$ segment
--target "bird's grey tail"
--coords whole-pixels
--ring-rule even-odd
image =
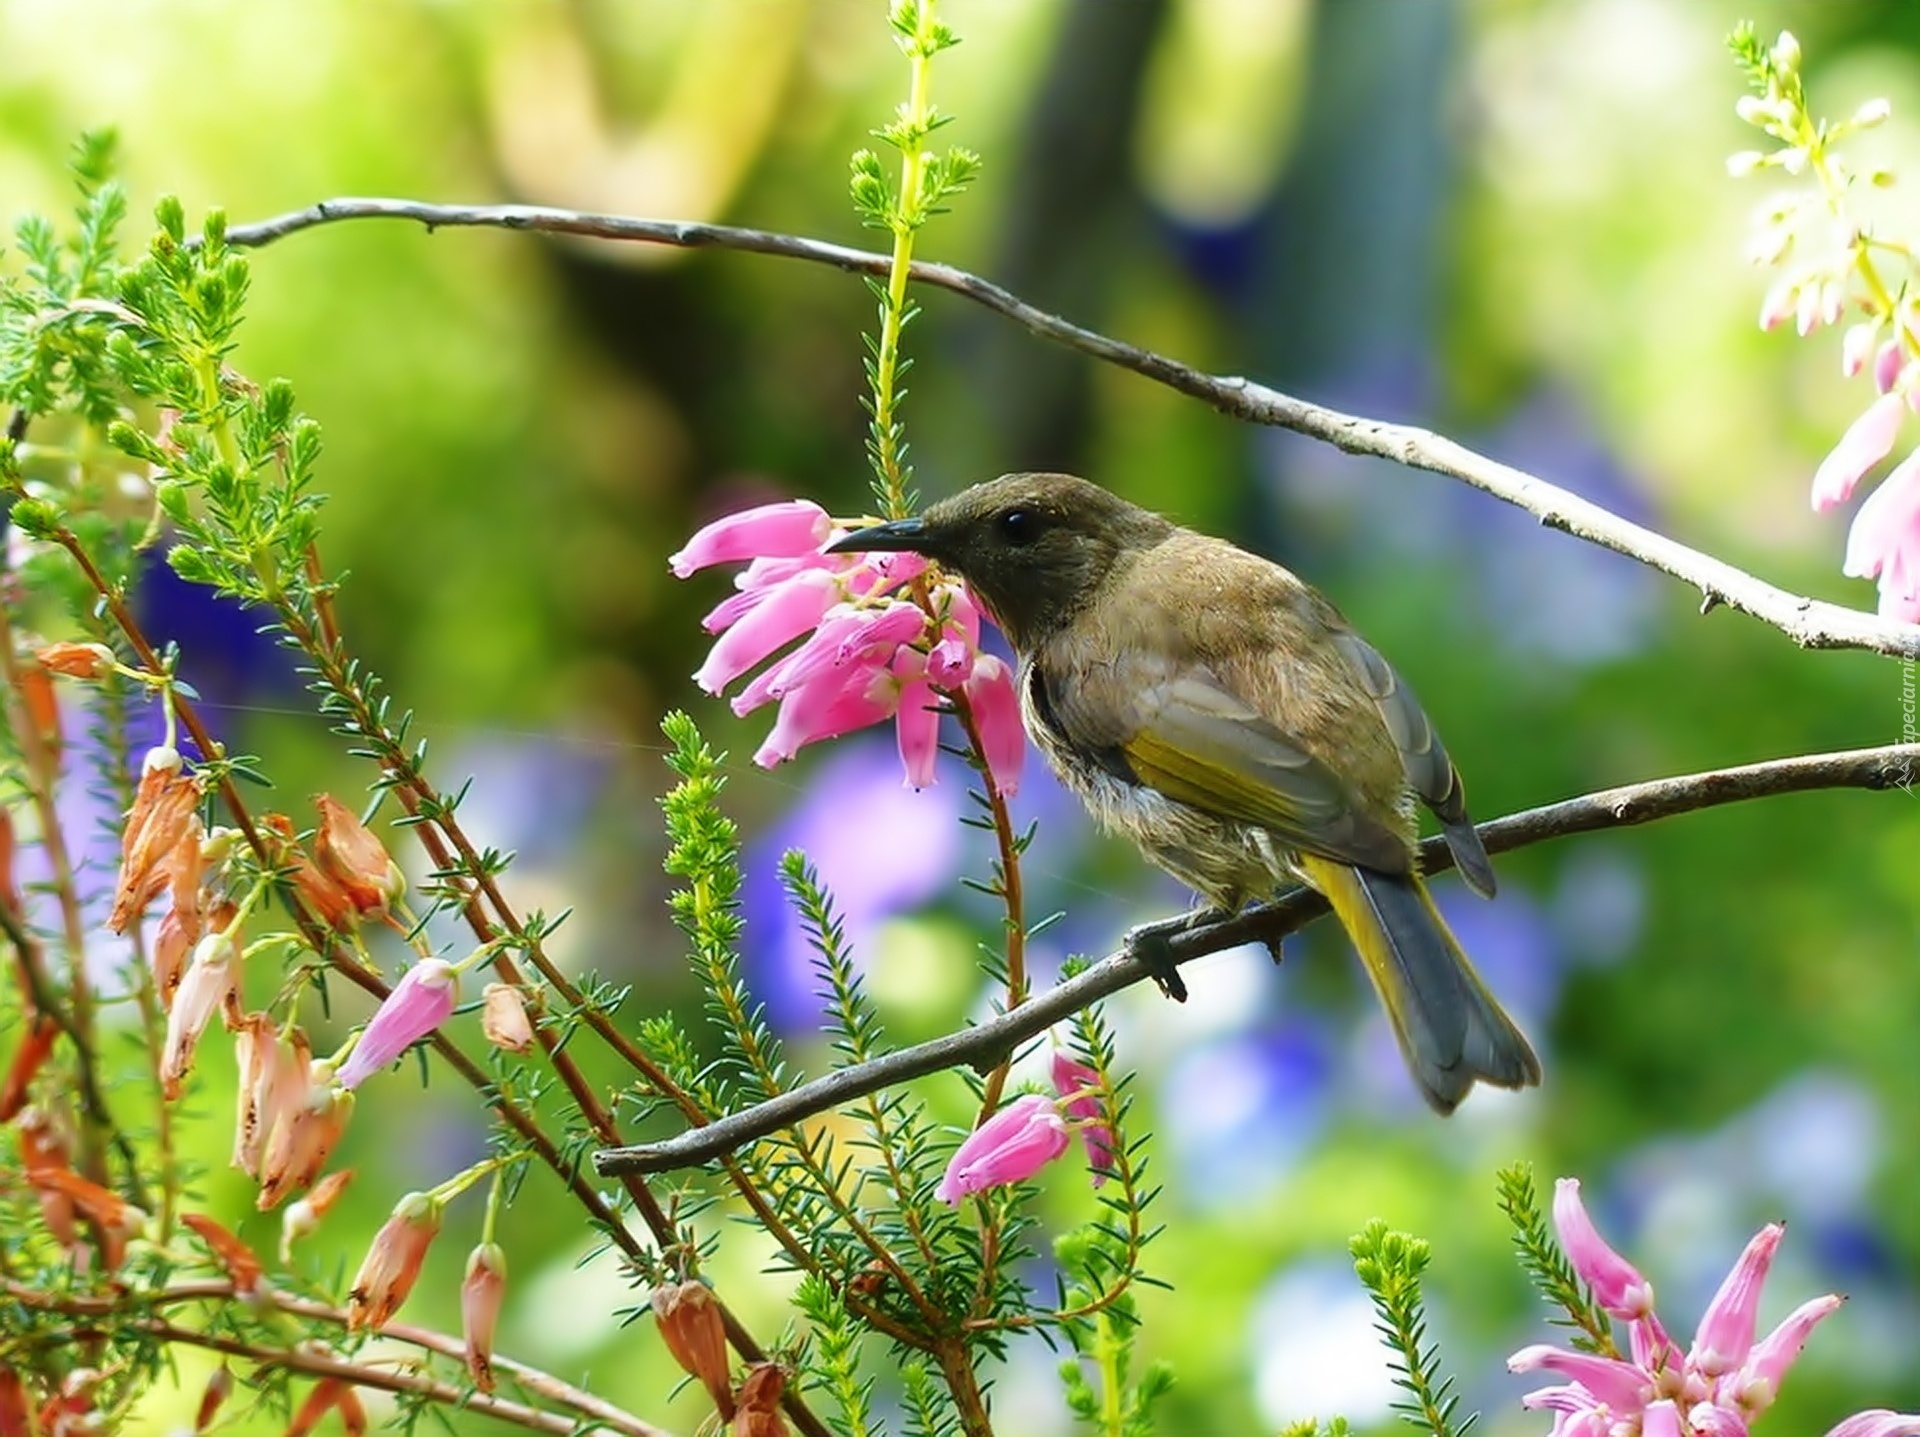
[[[1356,947],[1390,1017],[1408,1068],[1426,1101],[1442,1114],[1451,1112],[1479,1080],[1510,1089],[1538,1084],[1542,1072],[1531,1046],[1482,981],[1445,925],[1418,876],[1389,874],[1311,858],[1304,863],[1313,882],[1328,897]]]

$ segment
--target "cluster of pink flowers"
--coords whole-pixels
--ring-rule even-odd
[[[1771,1223],[1754,1236],[1706,1309],[1687,1351],[1681,1351],[1653,1310],[1653,1288],[1640,1272],[1600,1237],[1582,1204],[1577,1179],[1559,1180],[1553,1215],[1565,1254],[1604,1312],[1628,1325],[1631,1360],[1540,1345],[1526,1347],[1508,1359],[1512,1372],[1549,1371],[1565,1381],[1527,1394],[1522,1405],[1555,1413],[1552,1437],[1746,1437],[1750,1422],[1775,1402],[1781,1382],[1815,1326],[1842,1304],[1832,1293],[1803,1303],[1766,1336],[1755,1340],[1761,1289],[1785,1228]],[[1920,1432],[1920,1417],[1869,1409],[1839,1423],[1827,1437],[1912,1437]]]
[[[824,547],[845,532],[820,506],[798,500],[757,507],[721,518],[699,530],[669,562],[682,579],[715,564],[746,562],[735,593],[706,616],[704,628],[719,636],[694,679],[716,696],[764,661],[782,655],[757,674],[731,702],[739,716],[772,702],[780,704],[773,728],[754,756],[766,768],[791,758],[804,746],[893,718],[907,782],[917,788],[934,782],[940,716],[949,695],[964,694],[978,727],[984,758],[1000,793],[1016,792],[1025,755],[1012,671],[1003,660],[980,649],[982,612],[964,587],[910,553],[829,554]]]

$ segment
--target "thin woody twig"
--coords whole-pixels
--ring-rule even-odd
[[[1164,356],[1112,339],[1034,306],[998,284],[949,265],[915,261],[910,275],[918,283],[950,291],[1018,322],[1034,333],[1203,401],[1235,418],[1303,433],[1354,454],[1378,457],[1457,479],[1536,516],[1542,524],[1636,559],[1699,590],[1703,613],[1720,606],[1736,609],[1779,629],[1805,648],[1861,648],[1901,657],[1920,657],[1920,627],[1896,624],[1867,613],[1782,590],[1734,566],[1621,517],[1544,479],[1499,462],[1424,428],[1364,418],[1306,401],[1241,377],[1211,375]],[[885,254],[760,229],[616,216],[524,205],[439,205],[399,199],[344,197],[227,231],[228,244],[255,247],[319,225],[354,219],[396,218],[439,227],[494,227],[691,248],[718,248],[800,259],[858,273],[886,274],[891,258]]]
[[[898,1083],[956,1067],[991,1068],[1015,1048],[1078,1010],[1151,976],[1149,965],[1124,948],[1022,1005],[974,1027],[824,1075],[768,1101],[665,1141],[597,1152],[594,1165],[602,1174],[667,1171],[698,1165],[771,1133]],[[1905,744],[1804,756],[1626,785],[1510,815],[1479,826],[1488,852],[1499,853],[1563,836],[1629,826],[1749,799],[1832,788],[1911,791],[1920,774],[1920,745]],[[1323,897],[1309,889],[1294,889],[1269,903],[1232,916],[1195,923],[1184,917],[1153,926],[1150,931],[1166,940],[1174,963],[1183,963],[1250,942],[1275,942],[1329,911]],[[1421,847],[1424,870],[1433,874],[1453,865],[1445,840],[1435,836]]]
[[[230,1302],[238,1296],[230,1280],[179,1282],[159,1291],[98,1295],[47,1292],[8,1280],[0,1288],[10,1300],[38,1310],[64,1313],[84,1322],[100,1322],[128,1315],[136,1326],[162,1340],[206,1347],[270,1367],[279,1366],[311,1376],[340,1378],[353,1384],[421,1397],[451,1407],[470,1409],[529,1429],[567,1435],[590,1425],[634,1437],[673,1437],[669,1433],[592,1393],[544,1371],[496,1354],[493,1367],[528,1393],[572,1410],[577,1416],[542,1410],[430,1377],[412,1367],[343,1357],[317,1346],[270,1347],[251,1342],[230,1333],[206,1331],[159,1317],[161,1309],[185,1304]],[[411,1345],[458,1362],[466,1360],[464,1338],[407,1323],[389,1322],[379,1333],[383,1340]],[[247,1298],[293,1316],[347,1328],[348,1314],[336,1306],[266,1287]]]

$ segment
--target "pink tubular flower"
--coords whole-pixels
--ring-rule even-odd
[[[1563,1178],[1557,1181],[1552,1214],[1561,1245],[1580,1276],[1590,1286],[1599,1305],[1614,1318],[1630,1321],[1644,1317],[1652,1312],[1653,1291],[1646,1279],[1599,1236],[1581,1201],[1579,1179]]]
[[[1832,1294],[1804,1303],[1770,1334],[1755,1342],[1755,1326],[1762,1286],[1785,1229],[1768,1224],[1750,1242],[1704,1313],[1689,1350],[1683,1355],[1652,1312],[1652,1289],[1638,1271],[1599,1237],[1583,1206],[1577,1181],[1563,1178],[1556,1186],[1554,1217],[1565,1255],[1605,1312],[1629,1322],[1631,1360],[1535,1344],[1511,1355],[1508,1366],[1514,1372],[1549,1371],[1565,1381],[1525,1395],[1523,1406],[1555,1412],[1554,1437],[1611,1437],[1637,1430],[1641,1437],[1746,1437],[1750,1422],[1774,1402],[1782,1376],[1798,1356],[1813,1327],[1841,1305]],[[1920,1433],[1920,1419],[1864,1413],[1837,1426],[1828,1437],[1905,1437]],[[1890,1420],[1885,1429],[1862,1421],[1870,1417]]]
[[[1051,1080],[1068,1119],[1079,1130],[1097,1186],[1113,1172],[1116,1147],[1113,1131],[1106,1123],[1101,1093],[1103,1087],[1098,1071],[1076,1060],[1063,1050],[1055,1049],[1051,1061]]]
[[[797,500],[766,505],[728,515],[701,528],[669,561],[673,574],[682,578],[711,565],[763,557],[799,557],[816,550],[828,538],[832,524],[826,512],[809,501]]]
[[[1852,424],[1816,470],[1811,489],[1811,504],[1816,511],[1827,511],[1848,500],[1860,479],[1891,452],[1906,412],[1906,399],[1897,392],[1881,394]]]
[[[451,966],[440,959],[424,958],[413,965],[381,1004],[337,1074],[337,1085],[349,1091],[394,1061],[415,1042],[437,1029],[451,1013],[456,1003],[457,978]]]
[[[1843,572],[1852,577],[1879,578],[1881,616],[1901,622],[1920,623],[1920,449],[1903,460],[1860,506],[1851,525]]]
[[[989,773],[1001,794],[1016,793],[1025,749],[1013,674],[1003,661],[981,652],[981,611],[960,583],[933,573],[908,596],[903,587],[930,573],[926,559],[911,553],[830,554],[823,549],[845,531],[809,502],[795,501],[748,510],[707,525],[669,563],[680,578],[712,564],[749,561],[734,594],[710,611],[702,626],[718,636],[694,680],[716,696],[764,662],[767,666],[730,702],[738,715],[777,701],[779,715],[754,760],[765,768],[791,758],[807,745],[894,718],[906,782],[916,788],[933,783],[941,716],[958,694],[972,710]]]
[[[1008,1104],[968,1136],[953,1155],[936,1193],[940,1199],[956,1207],[963,1197],[993,1187],[1022,1182],[1065,1152],[1070,1140],[1067,1124],[1054,1100],[1031,1093]]]

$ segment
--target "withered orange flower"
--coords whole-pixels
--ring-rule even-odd
[[[197,1433],[205,1432],[212,1424],[220,1409],[231,1394],[234,1386],[233,1374],[230,1366],[223,1362],[208,1380],[198,1407],[193,1430]]]
[[[51,1169],[66,1169],[69,1165],[69,1145],[53,1115],[40,1107],[29,1107],[21,1113],[15,1129],[19,1136],[22,1164],[30,1178],[36,1172]],[[41,1187],[36,1192],[43,1219],[48,1230],[63,1247],[72,1248],[79,1240],[74,1204],[66,1195]]]
[[[779,1408],[788,1378],[785,1370],[776,1363],[762,1363],[753,1367],[741,1384],[737,1396],[737,1408],[728,1437],[788,1437],[789,1429]]]
[[[295,1413],[286,1431],[285,1437],[307,1437],[330,1411],[338,1408],[348,1437],[358,1437],[367,1430],[367,1419],[364,1407],[355,1388],[343,1378],[327,1377],[319,1381]]]
[[[296,897],[304,909],[329,931],[345,933],[357,920],[358,912],[348,892],[334,879],[322,871],[297,843],[293,822],[282,813],[261,814],[260,825],[284,841],[279,861],[290,870]]]
[[[505,1292],[506,1262],[504,1251],[497,1243],[484,1242],[474,1248],[469,1257],[461,1290],[461,1304],[466,1362],[475,1385],[480,1391],[491,1393],[495,1387],[492,1357],[495,1331]]]
[[[111,650],[102,644],[60,641],[45,646],[36,651],[35,657],[43,667],[54,674],[81,679],[96,679],[111,670],[115,661]]]
[[[440,1228],[443,1204],[429,1193],[412,1192],[402,1198],[376,1236],[349,1290],[347,1306],[349,1330],[381,1330],[404,1302],[417,1279],[429,1246]]]
[[[200,1236],[228,1274],[237,1295],[250,1295],[256,1291],[264,1272],[264,1266],[248,1246],[234,1233],[208,1216],[198,1213],[181,1213],[181,1223]]]
[[[302,1092],[275,1123],[262,1161],[257,1209],[268,1212],[286,1198],[313,1185],[343,1133],[354,1106],[353,1094],[332,1085],[331,1072],[323,1063],[313,1063]]]
[[[24,1384],[17,1371],[7,1363],[0,1361],[0,1437],[33,1437],[33,1424],[30,1400]]]
[[[238,1070],[236,1115],[232,1164],[258,1180],[267,1144],[277,1124],[294,1116],[307,1098],[311,1056],[306,1036],[296,1026],[282,1035],[270,1014],[258,1012],[245,1016],[235,1031],[236,1065]]]
[[[178,751],[169,747],[156,747],[147,754],[140,783],[126,821],[122,844],[122,857],[114,903],[108,919],[109,930],[122,934],[133,924],[160,890],[171,883],[177,850],[183,841],[191,841],[197,851],[201,837],[196,811],[204,790],[201,778],[185,773]]]
[[[27,1169],[27,1181],[40,1194],[50,1194],[65,1199],[73,1209],[93,1224],[100,1238],[103,1262],[107,1271],[116,1271],[124,1258],[128,1239],[145,1230],[149,1215],[110,1190],[74,1172],[63,1164],[59,1166],[45,1166]]]
[[[190,954],[202,935],[198,914],[186,915],[176,903],[163,917],[154,939],[149,964],[156,994],[165,1010],[170,1010],[185,974]]]
[[[329,1174],[318,1181],[305,1196],[290,1204],[283,1215],[280,1253],[283,1264],[290,1264],[292,1244],[317,1229],[320,1221],[352,1180],[353,1169],[342,1169]]]
[[[718,1301],[708,1287],[698,1282],[687,1282],[656,1288],[650,1298],[664,1343],[680,1366],[704,1385],[724,1421],[730,1419],[734,1412],[724,1324]]]
[[[57,758],[63,742],[60,708],[50,674],[36,663],[22,666],[19,675],[20,693],[28,722]]]
[[[226,932],[210,932],[196,946],[169,1013],[159,1072],[164,1096],[170,1102],[179,1100],[185,1076],[191,1071],[198,1042],[214,1011],[225,1007],[236,991],[240,954],[235,938]]]
[[[359,915],[383,913],[406,887],[399,869],[379,838],[347,808],[325,793],[313,797],[322,819],[315,840],[315,856],[319,869],[341,887]]]
[[[36,1014],[30,1021],[27,1032],[0,1082],[0,1123],[10,1123],[25,1106],[32,1081],[51,1054],[60,1029],[56,1020],[45,1014]]]

